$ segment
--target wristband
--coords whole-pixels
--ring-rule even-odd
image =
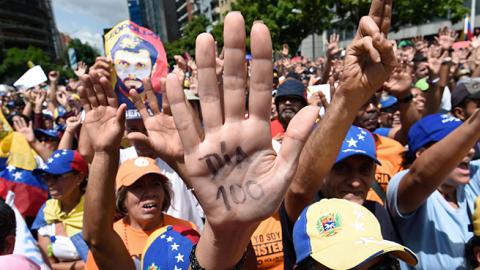
[[[196,257],[196,253],[195,255],[197,245],[192,246],[192,250],[189,257],[190,263],[190,269],[193,270],[205,270],[199,263]],[[245,251],[245,253],[237,264],[230,269],[232,270],[241,270],[246,260],[247,251]]]
[[[397,99],[399,103],[403,103],[404,104],[409,102],[413,100],[413,96],[414,95],[410,94],[405,97],[400,99],[400,98]]]

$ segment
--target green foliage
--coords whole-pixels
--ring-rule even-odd
[[[393,2],[392,30],[395,31],[403,26],[423,24],[441,18],[447,18],[455,23],[462,19],[468,13],[468,9],[464,5],[464,0],[397,0]],[[340,28],[351,28],[355,26],[363,15],[367,15],[371,1],[372,0],[336,0],[336,14],[341,18],[343,18],[339,23]]]
[[[182,37],[178,40],[164,44],[167,55],[168,60],[171,66],[174,63],[173,58],[174,55],[183,55],[184,52],[187,52],[194,57],[195,53],[195,45],[196,37],[201,33],[206,32],[206,30],[209,25],[208,19],[204,16],[195,16],[185,27]]]
[[[49,72],[47,71],[58,68],[51,60],[49,56],[43,51],[36,47],[30,46],[26,49],[12,48],[7,49],[2,58],[2,62],[0,64],[0,82],[12,84],[15,80],[19,78],[25,72],[29,69],[28,64],[29,61],[33,62],[36,65],[41,65],[45,72]]]
[[[95,63],[95,59],[100,55],[97,49],[93,48],[92,46],[87,43],[84,43],[80,40],[76,38],[72,40],[68,46],[68,48],[74,48],[75,50],[77,61],[81,61],[86,62],[87,66],[91,66]],[[66,57],[65,59],[68,59],[67,51],[66,53],[65,51]]]

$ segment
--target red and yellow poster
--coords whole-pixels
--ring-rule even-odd
[[[126,20],[113,27],[105,36],[105,50],[106,56],[112,59],[114,66],[114,75],[112,79],[113,84],[120,103],[127,103],[127,111],[126,115],[127,119],[133,119],[140,118],[140,115],[136,109],[129,95],[129,89],[136,89],[144,101],[145,97],[143,82],[144,78],[150,77],[154,92],[156,92],[160,105],[161,103],[161,93],[160,78],[165,77],[168,71],[168,67],[165,50],[159,37],[149,29],[140,26],[130,21]]]

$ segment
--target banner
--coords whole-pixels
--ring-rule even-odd
[[[139,26],[131,21],[125,20],[114,27],[104,36],[105,42],[105,50],[106,56],[112,59],[114,66],[114,73],[112,77],[112,83],[120,103],[127,103],[127,111],[126,115],[127,119],[137,119],[141,118],[132,101],[129,95],[129,89],[136,89],[145,103],[145,96],[142,79],[150,77],[154,92],[156,93],[159,104],[161,104],[161,93],[160,78],[165,77],[168,71],[166,55],[163,45],[159,37],[149,29]]]
[[[38,65],[31,68],[22,75],[14,84],[15,87],[23,89],[27,89],[35,86],[47,81],[47,78],[41,66]]]
[[[42,270],[46,270],[51,268],[44,262],[39,248],[37,242],[33,237],[25,222],[25,221],[19,211],[14,204],[15,196],[13,192],[9,191],[6,197],[6,203],[11,207],[15,214],[16,224],[16,237],[14,250],[13,254],[22,255],[28,258],[37,264]]]

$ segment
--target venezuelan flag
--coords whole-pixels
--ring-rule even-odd
[[[15,198],[14,203],[17,208],[24,217],[35,217],[40,208],[48,198],[48,188],[44,182],[31,172],[33,171],[21,169],[10,165],[6,167],[6,169],[0,172],[0,196],[5,199],[9,189],[15,193]]]
[[[464,30],[462,34],[463,38],[463,40],[468,41],[466,40],[471,41],[473,38],[473,29],[470,18],[468,15],[465,17],[464,24]]]

